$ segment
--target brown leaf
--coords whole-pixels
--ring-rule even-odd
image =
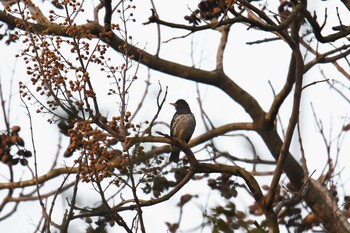
[[[178,204],[179,207],[183,206],[192,199],[193,196],[190,194],[186,194],[182,196],[180,202]]]

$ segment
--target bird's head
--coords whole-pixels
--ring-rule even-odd
[[[181,99],[178,100],[174,103],[169,103],[172,105],[176,108],[180,107],[184,106],[183,107],[187,106],[188,107],[189,106],[187,102],[185,100]]]
[[[169,103],[174,106],[177,111],[180,110],[180,111],[183,110],[188,110],[190,109],[188,104],[185,100],[181,99],[178,100],[174,103]]]

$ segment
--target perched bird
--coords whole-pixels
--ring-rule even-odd
[[[176,112],[173,117],[170,126],[170,136],[184,141],[187,143],[190,139],[194,131],[196,124],[195,118],[191,111],[189,106],[187,102],[183,99],[179,99],[174,103],[170,103],[175,107],[176,111]],[[172,149],[169,161],[177,163],[179,159],[180,148],[173,146],[172,145]]]

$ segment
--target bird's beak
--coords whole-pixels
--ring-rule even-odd
[[[169,103],[169,104],[174,106],[175,108],[176,104],[174,103]]]

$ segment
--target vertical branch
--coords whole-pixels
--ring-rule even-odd
[[[36,144],[34,138],[34,130],[33,128],[31,114],[27,105],[21,96],[21,100],[25,107],[26,108],[29,120],[29,125],[33,150],[34,162],[34,173],[30,168],[30,170],[32,173],[33,177],[36,181],[36,191],[38,195],[38,199],[42,210],[43,216],[45,219],[45,223],[44,227],[48,233],[50,233],[50,227],[51,221],[52,221],[50,216],[47,212],[46,206],[45,205],[41,196],[40,188],[38,180],[38,166],[37,161]]]
[[[304,66],[303,59],[299,48],[293,50],[293,55],[295,58],[296,71],[295,72],[295,90],[294,94],[292,112],[289,121],[288,127],[286,131],[286,135],[280,151],[278,159],[276,168],[271,183],[269,192],[265,200],[265,208],[272,208],[273,201],[279,186],[279,181],[283,171],[284,162],[288,156],[288,153],[294,132],[297,123],[299,118],[299,112],[301,99],[302,87],[302,81]]]
[[[150,79],[151,77],[150,73],[150,69],[148,69],[147,81],[146,79],[145,83],[146,83],[145,89],[138,105],[134,111],[132,117],[131,116],[130,121],[132,121],[138,113],[142,107],[144,103],[144,101],[146,98],[148,94],[150,85],[151,85]]]
[[[106,31],[110,31],[111,29],[112,10],[112,8],[111,1],[113,0],[104,0],[105,10],[104,24],[105,28]]]
[[[63,218],[62,222],[62,226],[59,230],[63,233],[68,232],[68,227],[74,213],[75,206],[78,192],[78,187],[80,179],[81,170],[81,166],[78,167],[78,172],[76,173],[76,177],[74,185],[72,199],[71,198],[70,208],[68,214]],[[67,180],[69,175],[69,173],[66,177]],[[50,212],[50,216],[51,214],[53,212]],[[64,181],[62,184],[63,185]],[[52,208],[51,211],[53,210]],[[55,197],[56,199],[56,196]]]
[[[158,24],[156,24],[157,28],[157,32],[158,36],[157,41],[157,47],[156,54],[154,55],[159,56],[159,54],[161,47],[161,38],[160,25]],[[153,0],[150,0],[152,7],[151,12],[152,10],[152,17],[160,18],[158,14]]]
[[[273,116],[268,116],[273,118],[268,119],[271,121],[273,119],[278,121],[280,125],[281,129],[281,134],[282,132],[283,137],[285,137],[285,131],[283,127],[283,123],[281,118],[277,110],[279,109],[274,109],[276,110],[272,110],[276,112],[274,113],[275,117]],[[273,96],[274,96],[274,99],[276,99],[276,93],[273,86],[272,85],[272,84],[269,80],[268,82],[271,88]]]
[[[269,110],[266,114],[265,116],[265,120],[271,124],[274,120],[275,120],[280,108],[284,102],[285,100],[292,90],[295,81],[296,63],[294,55],[292,56],[290,61],[287,78],[285,83],[283,87],[280,91],[275,97],[271,105]]]
[[[130,67],[129,53],[128,48],[129,47],[125,46],[124,54],[123,53],[124,59],[124,63],[121,72],[122,77],[121,79],[122,83],[121,90],[119,90],[119,94],[121,101],[121,105],[120,114],[121,118],[120,125],[120,129],[122,133],[122,136],[125,138],[127,134],[126,129],[125,119],[126,109],[126,91],[127,73]],[[123,29],[124,35],[124,45],[126,45],[128,42],[127,18],[125,14],[125,6],[124,1],[121,1],[121,12],[120,12],[124,30]]]
[[[5,101],[4,98],[3,93],[2,89],[3,91],[1,79],[0,77],[0,102],[2,110],[3,117],[6,128],[8,133],[10,133],[10,130],[9,121],[7,117],[5,105]]]
[[[134,199],[136,205],[137,213],[139,220],[141,228],[141,232],[144,233],[146,232],[144,224],[143,216],[143,212],[141,208],[140,202],[137,193],[137,185],[135,183],[134,176],[132,170],[133,172],[132,166],[133,166],[130,162],[130,167],[129,171],[130,171],[129,175],[131,182],[131,186],[132,192]]]
[[[309,172],[307,166],[307,162],[305,154],[305,150],[304,149],[302,137],[301,134],[300,123],[300,121],[297,125],[298,138],[300,146],[301,156],[301,164],[303,168],[304,172],[304,177],[305,181],[307,180],[309,176]]]
[[[272,209],[273,202],[275,197],[278,190],[280,178],[283,172],[283,168],[285,167],[285,162],[288,157],[290,145],[293,137],[296,125],[299,119],[299,113],[301,100],[303,76],[305,67],[303,58],[300,49],[299,43],[300,39],[299,35],[300,29],[302,22],[302,15],[297,15],[290,25],[290,29],[291,33],[290,39],[288,43],[292,50],[292,57],[290,65],[295,66],[295,69],[291,70],[291,66],[288,75],[289,75],[288,80],[295,80],[295,86],[292,111],[284,140],[278,155],[277,164],[273,177],[271,182],[270,189],[265,199],[265,208]],[[276,108],[273,112],[272,116],[276,116],[277,113]],[[306,2],[304,1],[302,3],[306,8]],[[270,119],[265,117],[265,119],[270,120],[275,119],[270,117]],[[305,177],[304,175],[301,177]]]
[[[102,9],[104,6],[104,4],[102,0],[94,9],[93,14],[94,22],[99,23],[98,16],[98,14],[101,8]]]
[[[222,72],[223,72],[223,62],[224,54],[227,43],[230,27],[230,25],[225,25],[223,26],[218,28],[218,29],[221,33],[221,37],[217,52],[216,61],[216,70]]]

